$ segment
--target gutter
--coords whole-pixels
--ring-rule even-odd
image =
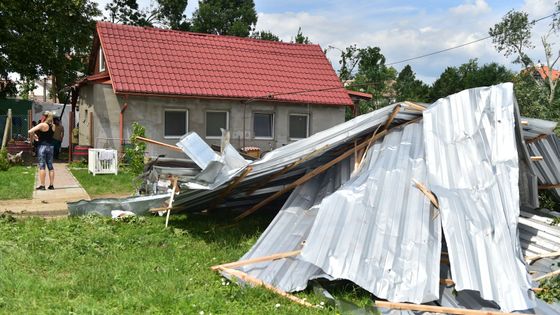
[[[123,97],[125,97],[125,101],[123,106],[120,111],[119,123],[120,141],[121,149],[124,144],[123,132],[124,124],[124,113],[126,110],[128,106],[128,94],[127,94]]]

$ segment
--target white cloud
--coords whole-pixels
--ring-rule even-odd
[[[455,14],[461,15],[466,14],[472,14],[474,15],[489,12],[491,9],[487,2],[484,0],[475,0],[474,3],[471,1],[467,1],[467,3],[462,4],[458,6],[451,8],[450,11]]]

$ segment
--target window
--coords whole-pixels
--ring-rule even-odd
[[[254,113],[253,118],[253,130],[255,138],[262,138],[271,139],[273,138],[274,120],[274,115],[271,113]]]
[[[228,119],[229,113],[224,111],[210,111],[206,113],[206,138],[220,138],[222,134],[221,132],[221,128],[228,130],[229,128],[229,123]]]
[[[106,68],[104,56],[102,48],[100,46],[99,50],[99,54],[98,58],[99,64],[99,72],[102,72],[106,70]]]
[[[300,139],[308,137],[309,127],[309,123],[308,118],[310,117],[306,114],[291,114],[289,117],[289,139]]]
[[[164,138],[179,138],[188,132],[188,111],[184,110],[164,110]]]

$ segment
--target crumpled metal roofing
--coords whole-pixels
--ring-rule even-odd
[[[555,184],[560,184],[560,139],[554,134],[549,134],[546,138],[538,140],[527,145],[529,152],[535,156],[542,156],[544,160],[536,161],[534,162],[537,172],[538,181],[540,185]],[[550,190],[558,202],[560,202],[560,188]]]
[[[303,259],[319,267],[333,278],[350,280],[378,297],[393,301],[423,303],[438,299],[439,293],[439,266],[441,243],[441,227],[440,220],[425,195],[418,189],[414,187],[414,180],[425,184],[427,179],[422,126],[419,122],[394,129],[380,142],[376,143],[369,151],[364,166],[344,186],[322,201],[319,211],[301,255]]]
[[[517,231],[517,222],[519,214],[519,179],[518,156],[516,145],[513,84],[508,83],[490,87],[466,90],[437,101],[423,113],[429,183],[429,187],[438,197],[453,279],[456,284],[456,290],[477,290],[484,299],[496,301],[504,311],[523,310],[533,308],[535,304],[530,280],[522,254]]]

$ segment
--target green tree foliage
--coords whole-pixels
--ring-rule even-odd
[[[312,43],[307,36],[304,36],[302,32],[301,27],[300,28],[299,26],[298,31],[295,37],[294,42],[300,44],[310,44]]]
[[[141,9],[138,4],[137,0],[112,0],[112,2],[108,3],[105,8],[108,12],[108,20],[115,23],[119,23],[128,25],[145,26],[160,26],[177,30],[187,30],[191,27],[184,14],[188,1],[186,0],[157,0],[154,7],[150,9]]]
[[[476,87],[493,85],[514,80],[514,74],[503,66],[496,63],[492,63],[479,66],[477,59],[472,59],[458,67],[448,67],[432,85],[430,101],[434,101],[438,99],[458,92],[462,90]]]
[[[52,75],[56,91],[60,91],[65,85],[76,80],[78,72],[85,72],[84,60],[86,60],[91,48],[91,42],[94,30],[94,18],[100,14],[96,4],[89,0],[30,0],[26,1],[16,0],[1,0],[0,5],[0,55],[4,58],[5,68],[2,72],[18,72],[23,78],[34,79],[41,75]]]
[[[519,63],[529,72],[535,72],[540,65],[535,64],[531,58],[527,55],[526,51],[535,47],[531,41],[532,31],[534,22],[530,21],[526,12],[510,10],[494,27],[489,29],[489,33],[492,37],[493,42],[497,51],[502,53],[507,57],[514,56],[513,63]],[[545,34],[541,35],[541,41],[544,53],[546,66],[550,69],[554,69],[560,57],[560,52],[554,53],[553,46],[550,41],[550,36],[558,32],[560,25],[560,21],[556,14],[549,25],[548,30]],[[557,81],[549,75],[543,79],[538,76],[534,76],[535,82],[540,85],[546,86],[547,92],[547,103],[552,107],[556,93]],[[560,1],[554,4],[555,14],[560,13]]]
[[[279,37],[271,32],[269,31],[256,31],[258,32],[253,32],[250,37],[256,39],[274,41],[281,41]]]
[[[403,101],[408,100],[412,101],[427,102],[430,97],[430,87],[426,84],[420,80],[416,79],[416,76],[412,69],[410,65],[406,65],[401,71],[398,75],[396,81],[395,85],[396,101]]]
[[[360,60],[360,51],[355,44],[348,47],[341,51],[341,59],[338,61],[341,67],[339,71],[339,79],[343,82],[353,79],[354,75],[354,71]],[[329,48],[337,49],[337,48],[330,46]]]
[[[136,175],[140,175],[144,169],[144,157],[146,149],[146,144],[143,142],[137,139],[137,137],[145,137],[145,127],[136,122],[133,122],[131,128],[132,126],[132,135],[130,139],[131,146],[125,149],[125,154],[129,162],[129,168],[131,172]]]
[[[224,35],[230,35],[244,37],[248,37],[255,27],[257,20],[255,5],[253,0],[200,0],[198,9],[193,13],[192,22],[192,30],[196,32]]]

